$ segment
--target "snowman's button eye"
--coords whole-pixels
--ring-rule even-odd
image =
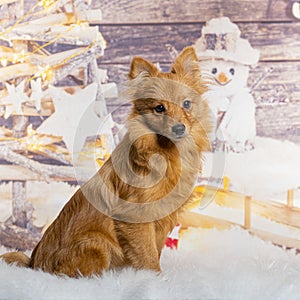
[[[212,74],[216,74],[217,72],[217,68],[213,68],[211,72]]]
[[[233,75],[235,74],[235,72],[234,68],[230,68],[229,72]]]

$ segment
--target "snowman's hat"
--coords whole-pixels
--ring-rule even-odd
[[[251,47],[250,43],[247,40],[240,37],[241,33],[237,25],[231,22],[229,18],[225,17],[214,18],[207,22],[205,26],[202,29],[201,37],[196,41],[195,48],[198,54],[199,60],[205,60],[213,58],[222,59],[232,61],[246,65],[252,65],[257,63],[259,59],[259,51]]]

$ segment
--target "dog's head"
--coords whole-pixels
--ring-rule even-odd
[[[208,107],[205,101],[201,96],[205,90],[205,86],[201,78],[199,66],[197,57],[193,47],[186,47],[179,55],[171,67],[170,72],[166,73],[161,72],[153,64],[142,58],[137,57],[132,60],[129,76],[128,90],[133,103],[133,108],[129,120],[135,119],[147,126],[148,129],[160,136],[163,136],[176,143],[181,141],[186,137],[191,135],[202,150],[207,148],[207,139],[206,139],[208,127]]]

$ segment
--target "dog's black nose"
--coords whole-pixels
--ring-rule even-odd
[[[176,134],[177,136],[181,136],[184,135],[185,131],[185,125],[183,124],[177,124],[172,127],[172,132]]]

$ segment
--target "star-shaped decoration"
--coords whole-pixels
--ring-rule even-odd
[[[30,101],[34,106],[37,110],[39,113],[41,110],[41,101],[44,93],[42,90],[42,82],[41,78],[37,78],[36,80],[32,80],[30,83],[32,92],[30,97]]]
[[[4,118],[6,119],[12,115],[13,113],[18,115],[22,115],[23,114],[22,109],[22,103],[28,101],[28,98],[24,91],[25,84],[25,80],[24,80],[17,86],[11,85],[13,84],[5,83],[5,84],[8,94],[2,101],[5,106],[6,106]]]
[[[46,120],[45,120],[37,130],[38,133],[42,133],[60,136],[62,136],[68,150],[71,155],[73,155],[73,160],[76,160],[79,154],[82,149],[87,137],[96,135],[100,132],[108,129],[102,127],[102,121],[96,114],[94,110],[96,94],[97,94],[97,84],[94,83],[74,93],[75,94],[70,94],[60,88],[49,86],[49,95],[51,95],[55,106],[55,112]]]

